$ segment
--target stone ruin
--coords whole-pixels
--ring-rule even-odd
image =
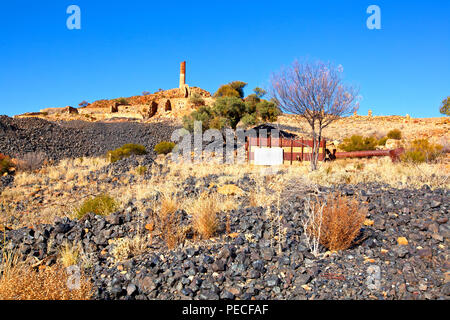
[[[51,114],[78,114],[78,109],[74,108],[70,106],[67,106],[63,108],[48,108],[40,110],[40,113]]]
[[[203,89],[195,87],[189,87],[186,83],[186,62],[184,61],[180,64],[179,87],[174,89],[159,91],[149,95],[136,96],[125,99],[127,103],[123,105],[122,99],[116,100],[101,100],[87,106],[78,109],[80,114],[106,114],[107,117],[129,117],[145,119],[175,116],[180,116],[185,114],[191,110],[189,103],[189,98],[194,94],[201,96],[206,100],[211,98],[211,94]]]
[[[98,116],[101,118],[128,118],[143,119],[171,117],[178,117],[189,113],[193,107],[189,102],[189,98],[195,94],[203,98],[206,104],[212,103],[213,99],[208,91],[202,89],[197,87],[190,87],[186,83],[186,61],[182,61],[180,66],[179,83],[179,87],[167,90],[160,90],[154,93],[126,98],[107,100],[99,100],[92,103],[85,107],[75,108],[68,106],[64,108],[49,108],[40,110],[40,115],[69,114],[77,114],[89,116]]]

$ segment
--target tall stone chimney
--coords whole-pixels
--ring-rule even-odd
[[[182,89],[185,87],[186,81],[186,63],[184,60],[181,64],[180,69],[180,81],[179,88]]]

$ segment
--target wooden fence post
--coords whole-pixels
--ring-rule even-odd
[[[290,142],[290,155],[291,153],[290,162],[291,166],[293,163],[293,140],[291,137]]]
[[[302,147],[301,154],[301,161],[305,160],[304,159],[304,140],[302,136],[301,145],[301,149]]]

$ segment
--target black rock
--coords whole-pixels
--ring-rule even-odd
[[[273,275],[269,277],[266,282],[269,287],[274,287],[279,285],[280,284],[280,280],[278,276],[274,275]]]
[[[202,291],[198,296],[200,300],[217,300],[219,299],[219,295],[217,293],[209,291]]]
[[[213,263],[211,267],[213,271],[217,272],[220,271],[225,271],[225,262],[221,259],[222,260],[217,260]]]
[[[273,257],[274,253],[274,250],[271,248],[265,248],[261,250],[261,255],[263,259],[267,261],[271,261]]]
[[[137,288],[135,284],[130,283],[127,287],[126,289],[128,297],[129,296],[131,296],[137,292]]]
[[[214,258],[210,256],[208,256],[208,255],[204,257],[203,262],[207,264],[212,264],[214,262]]]
[[[252,263],[253,268],[258,271],[262,272],[264,269],[264,264],[261,260],[257,260]]]
[[[301,274],[296,277],[294,282],[296,286],[299,286],[304,285],[310,282],[312,278],[311,277],[310,275],[306,274]]]
[[[63,234],[68,232],[71,228],[72,227],[68,224],[60,223],[55,226],[55,232],[58,233],[63,233]]]
[[[227,290],[223,290],[220,295],[220,299],[225,300],[231,300],[235,299],[235,298],[234,294],[231,293]]]

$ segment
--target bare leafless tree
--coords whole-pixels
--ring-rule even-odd
[[[344,116],[350,115],[358,109],[358,102],[357,100],[358,90],[351,86],[343,84],[341,77],[342,70],[342,66],[336,67],[329,63],[318,62],[312,63],[307,62],[301,63],[296,61],[289,67],[282,70],[278,73],[272,75],[272,86],[271,95],[279,105],[282,111],[289,114],[297,115],[306,119],[311,129],[311,135],[314,142],[313,144],[311,162],[311,169],[316,171],[319,154],[320,144],[322,140],[322,131],[334,121]]]

